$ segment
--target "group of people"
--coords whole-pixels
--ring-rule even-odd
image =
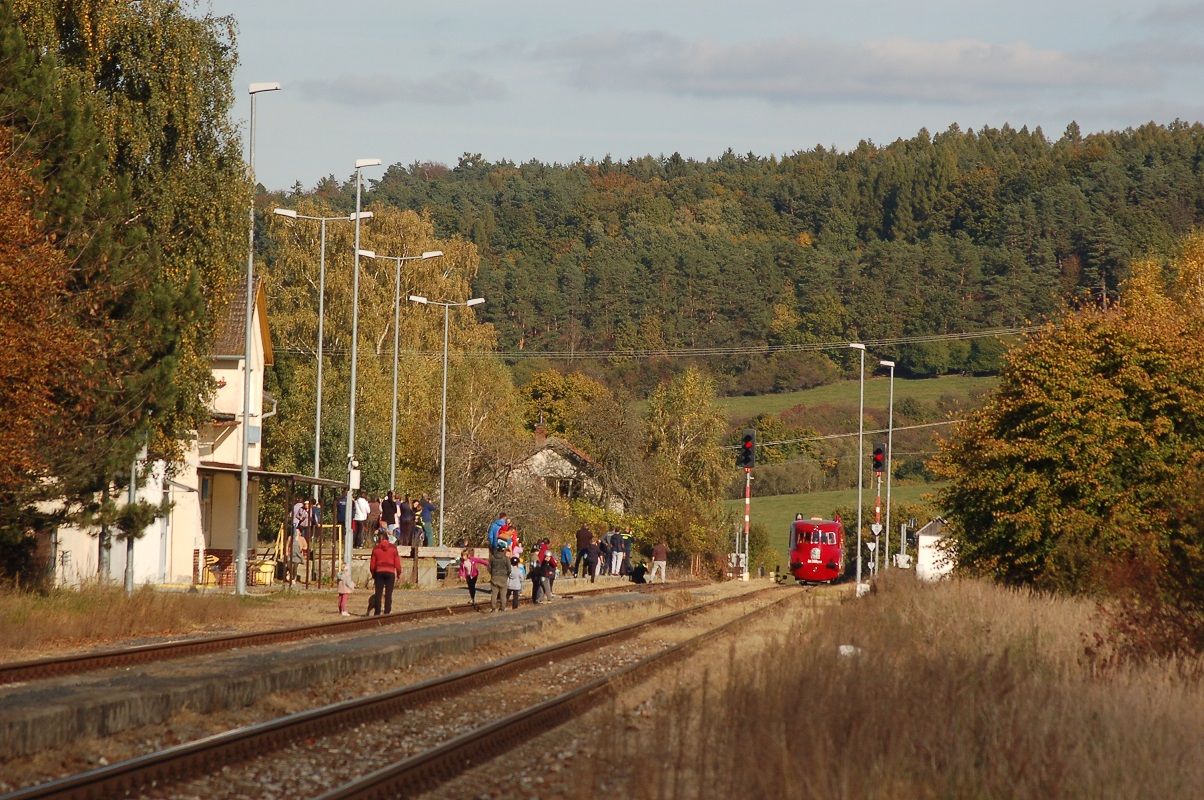
[[[517,609],[525,580],[532,583],[532,603],[539,604],[555,600],[554,584],[558,575],[582,577],[588,575],[592,584],[599,575],[627,576],[635,583],[651,582],[659,574],[661,583],[666,580],[668,548],[663,540],[653,547],[651,573],[643,562],[631,566],[633,536],[630,530],[624,532],[613,526],[597,537],[585,525],[577,532],[578,552],[575,562],[572,548],[565,542],[557,549],[547,537],[536,542],[529,563],[523,560],[524,548],[517,531],[504,511],[491,525],[488,532],[489,558],[476,557],[472,548],[463,548],[457,566],[457,575],[468,587],[470,604],[477,609],[478,583],[483,576],[489,577],[490,611],[502,611],[507,604]],[[392,532],[383,521],[369,560],[374,592],[369,604],[371,614],[390,614],[392,609],[392,597],[401,568],[401,556]],[[338,576],[339,612],[347,617],[346,598],[354,589],[349,566],[344,562]],[[418,546],[422,540],[415,539],[412,546]]]
[[[433,516],[437,507],[425,493],[415,499],[406,494],[399,500],[391,489],[382,499],[375,495],[370,496],[361,490],[354,499],[351,511],[351,523],[354,548],[361,548],[371,545],[378,534],[383,531],[396,546],[430,546],[433,538]],[[346,518],[345,497],[339,496],[337,517],[340,521]]]

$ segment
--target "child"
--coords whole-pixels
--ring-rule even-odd
[[[507,586],[507,598],[511,603],[513,609],[517,609],[519,604],[519,596],[521,592],[523,581],[522,569],[518,558],[513,556],[510,560],[510,568]]]
[[[351,616],[347,609],[348,597],[354,588],[350,569],[348,563],[342,563],[340,572],[337,577],[338,605],[339,612],[341,616]]]
[[[465,580],[470,594],[470,603],[474,610],[477,606],[475,599],[476,587],[480,567],[488,568],[489,564],[487,560],[473,556],[470,549],[466,548],[461,551],[461,558],[458,572],[460,579]]]

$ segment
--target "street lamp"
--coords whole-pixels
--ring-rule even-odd
[[[856,595],[860,596],[862,589],[861,583],[862,569],[862,503],[863,481],[863,462],[864,452],[863,441],[864,401],[864,371],[866,346],[861,343],[849,343],[847,347],[860,350],[859,407],[858,456],[857,520],[857,536],[856,581]]]
[[[439,515],[438,542],[441,548],[443,544],[443,536],[445,505],[446,429],[447,407],[448,347],[449,329],[449,311],[451,307],[456,306],[470,307],[485,303],[485,298],[475,298],[462,302],[449,302],[433,301],[423,296],[410,295],[408,299],[414,303],[440,305],[444,307],[445,317],[443,348],[443,363],[441,429],[440,460]]]
[[[891,480],[893,449],[893,384],[896,362],[888,360],[879,360],[880,366],[888,367],[890,371],[889,398],[888,407],[888,438],[886,458],[886,509],[885,528],[886,536],[884,552],[884,556],[887,560],[885,565],[889,568],[889,539],[891,528]],[[900,538],[901,542],[900,553],[904,553],[903,544],[906,538],[901,534]]]
[[[320,227],[319,311],[317,334],[317,349],[315,431],[313,476],[317,479],[320,475],[321,418],[323,391],[324,300],[326,229],[326,222],[331,221],[354,221],[357,215],[337,216],[332,217],[303,215],[291,209],[275,208],[273,213],[286,218],[319,221]],[[360,212],[357,218],[368,219],[373,216],[373,212]],[[319,499],[319,487],[316,482],[313,487],[313,494],[315,501]]]
[[[351,522],[353,518],[355,454],[355,425],[358,348],[358,306],[361,204],[361,192],[362,188],[361,169],[371,166],[379,166],[382,160],[375,158],[363,158],[355,160],[356,205],[354,218],[355,228],[353,282],[353,305],[351,346],[349,422],[348,445],[348,486],[346,496],[344,550],[345,559],[349,565],[352,559],[353,537]]]
[[[252,350],[252,329],[254,302],[253,292],[254,278],[255,179],[254,165],[257,93],[277,91],[282,88],[278,82],[258,82],[249,84],[250,110],[248,175],[252,189],[249,214],[248,258],[246,276],[244,358],[241,460],[238,514],[239,519],[235,547],[235,590],[238,595],[246,595],[246,554],[248,543],[248,512],[249,452],[251,389],[250,361]]]
[[[429,259],[444,256],[441,250],[426,251],[417,256],[388,256],[365,250],[359,253],[365,257],[395,260],[395,295],[393,329],[394,327],[391,443],[389,489],[396,491],[396,465],[398,378],[400,302],[400,282],[402,262]]]

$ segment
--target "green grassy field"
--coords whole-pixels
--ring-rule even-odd
[[[822,404],[858,404],[859,381],[849,380],[797,392],[719,398],[718,403],[730,419],[747,419],[762,413],[776,414],[798,405],[814,406]],[[993,389],[999,380],[995,377],[946,376],[937,378],[909,380],[896,377],[894,389],[896,403],[911,397],[920,402],[931,403],[946,395],[968,397]],[[867,408],[887,408],[889,396],[889,377],[877,374],[872,378],[867,375],[865,383],[865,403]]]
[[[787,540],[789,525],[799,511],[806,517],[818,516],[829,519],[835,508],[855,508],[857,491],[852,488],[803,494],[752,497],[751,518],[752,524],[764,524],[768,530],[772,546],[780,552],[784,563],[787,555]],[[897,508],[904,504],[915,504],[923,501],[924,496],[940,488],[940,483],[908,483],[893,485],[891,491],[892,508]],[[725,501],[741,518],[743,514],[743,499]],[[862,494],[867,507],[873,505],[874,489],[867,485]],[[855,535],[855,519],[845,519],[846,532]],[[897,542],[899,520],[892,518],[892,541]],[[862,520],[867,529],[872,519],[867,518]]]

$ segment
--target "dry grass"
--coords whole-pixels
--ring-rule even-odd
[[[0,659],[13,660],[39,657],[41,648],[54,649],[141,637],[188,633],[239,622],[258,605],[263,605],[263,599],[241,599],[228,595],[163,592],[143,587],[127,597],[121,586],[92,586],[77,590],[58,590],[43,594],[9,591],[0,591]]]
[[[1179,663],[1096,674],[1083,657],[1084,637],[1093,624],[1089,604],[1020,593],[977,582],[952,582],[926,587],[900,576],[869,597],[814,615],[803,615],[751,655],[745,646],[700,667],[648,708],[616,714],[601,730],[595,748],[608,753],[621,741],[630,780],[598,787],[639,798],[800,796],[817,798],[1060,797],[1105,798],[1192,798],[1204,796],[1204,759],[1199,759],[1199,737],[1204,728],[1204,694]],[[861,649],[855,657],[838,656],[842,643]]]

